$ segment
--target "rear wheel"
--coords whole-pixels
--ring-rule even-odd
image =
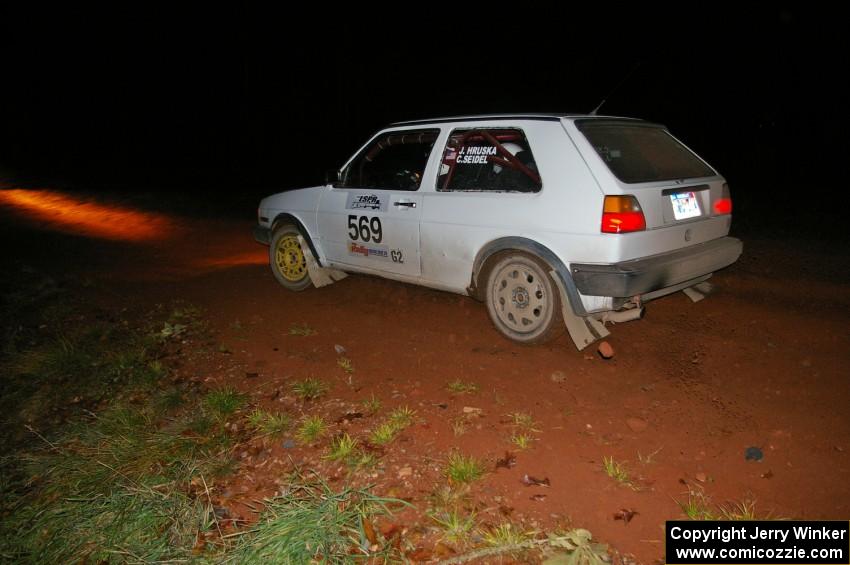
[[[526,344],[543,343],[557,336],[563,327],[561,320],[561,305],[559,293],[549,274],[550,267],[537,257],[523,252],[508,252],[497,258],[488,271],[486,286],[486,303],[490,317],[497,329],[507,337],[515,341]]]
[[[295,226],[287,224],[276,229],[271,239],[269,251],[269,258],[272,271],[275,277],[281,285],[292,291],[302,291],[311,285],[306,263],[306,258],[298,239],[300,232]]]

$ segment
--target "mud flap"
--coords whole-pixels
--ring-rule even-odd
[[[334,269],[320,267],[312,253],[310,247],[300,234],[298,240],[305,258],[308,274],[315,287],[318,288],[329,285],[346,277],[348,273]]]
[[[610,333],[601,322],[592,317],[585,317],[577,316],[572,310],[569,299],[563,284],[556,271],[552,270],[550,274],[556,285],[559,291],[561,299],[561,306],[563,318],[570,336],[578,350],[583,349],[598,339],[608,336]]]
[[[682,289],[682,292],[695,303],[704,299],[713,289],[713,284],[704,281],[693,286]]]

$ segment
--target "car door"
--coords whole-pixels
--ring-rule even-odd
[[[362,270],[410,276],[420,276],[420,247],[419,226],[423,200],[418,191],[425,173],[434,143],[439,133],[438,129],[422,130],[395,130],[379,134],[343,168],[338,182],[327,188],[320,201],[318,212],[318,222],[322,245],[329,262],[342,267],[353,267]]]

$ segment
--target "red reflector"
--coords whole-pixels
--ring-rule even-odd
[[[715,213],[721,215],[726,214],[730,214],[732,211],[732,202],[731,198],[720,198],[714,202],[714,209]]]
[[[619,233],[645,230],[646,226],[644,216],[642,212],[603,212],[601,230],[604,233]]]

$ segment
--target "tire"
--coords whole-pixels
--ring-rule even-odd
[[[306,258],[298,240],[300,232],[296,227],[290,224],[285,224],[276,229],[272,236],[269,249],[269,260],[272,272],[279,283],[290,291],[302,291],[312,285],[306,265]]]
[[[512,340],[524,344],[534,344],[545,343],[560,334],[563,329],[560,294],[549,273],[551,269],[546,263],[537,257],[524,252],[514,251],[501,254],[495,258],[487,271],[485,297],[488,312],[493,323],[502,334]]]

